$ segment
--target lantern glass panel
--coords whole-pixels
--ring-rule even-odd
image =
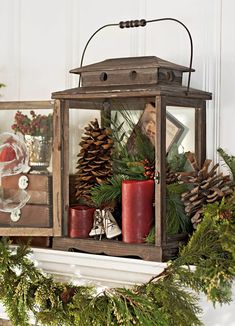
[[[90,104],[90,109],[79,109],[71,107],[69,111],[70,147],[70,155],[71,163],[70,172],[75,172],[76,158],[79,151],[79,143],[84,132],[84,128],[96,118],[101,126],[108,126],[112,129],[114,133],[119,133],[119,137],[122,138],[122,144],[129,143],[134,136],[133,134],[138,126],[141,136],[147,136],[152,144],[154,145],[156,132],[156,116],[155,107],[151,106],[153,102],[140,101],[141,103],[134,104],[127,101],[113,100],[108,102],[108,110],[96,109],[101,105],[94,102],[95,103]],[[168,106],[166,113],[166,128],[167,132],[166,139],[166,147],[167,153],[174,142],[181,147],[180,151],[190,151],[194,152],[195,148],[195,108],[188,108]]]
[[[0,220],[1,235],[40,235],[41,233],[37,228],[45,228],[44,234],[48,235],[52,234],[52,181],[52,159],[53,129],[53,103],[50,101],[14,101],[10,102],[1,102],[0,106],[2,122],[0,129],[1,140],[0,149]],[[31,219],[39,213],[40,219]],[[33,229],[25,231],[22,227],[32,228]]]
[[[52,172],[52,156],[53,130],[53,120],[52,116],[53,110],[51,105],[48,105],[48,110],[46,107],[43,109],[36,109],[37,105],[33,106],[32,102],[25,102],[25,107],[22,103],[20,107],[15,103],[15,109],[10,110],[8,106],[14,107],[14,102],[10,102],[6,104],[6,108],[4,111],[4,104],[1,108],[1,115],[3,116],[4,124],[1,124],[0,132],[16,133],[20,140],[26,144],[28,157],[27,160],[27,165],[25,171],[29,170],[29,166],[33,170],[37,170],[40,172]],[[30,105],[30,109],[26,108]]]
[[[90,109],[82,109],[76,110],[78,109],[70,107],[69,114],[69,170],[70,174],[72,174],[76,173],[77,162],[78,158],[77,157],[81,149],[80,143],[84,134],[85,129],[84,129],[90,122],[95,120],[96,118],[100,124],[100,116],[101,118],[100,110],[96,109],[94,109],[94,106],[90,106]]]
[[[151,145],[150,137],[146,135],[142,117],[144,114],[145,102],[141,101],[115,100],[104,101],[100,102],[81,103],[77,102],[75,106],[70,105],[69,112],[69,170],[70,174],[76,173],[77,162],[78,160],[77,156],[81,149],[80,144],[84,135],[85,137],[85,128],[93,121],[97,119],[101,128],[106,127],[111,128],[115,145],[121,145],[121,147],[126,149],[129,154],[135,154],[137,159],[139,158],[144,159],[144,154],[139,152],[142,150],[138,148],[137,138],[143,138],[150,142],[150,147]]]
[[[168,106],[167,111],[166,132],[166,136],[167,144],[166,148],[167,152],[173,143],[177,144],[180,152],[185,152],[190,151],[194,153],[195,151],[195,109],[193,108],[178,107]]]

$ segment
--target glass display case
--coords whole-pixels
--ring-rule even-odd
[[[13,101],[11,102],[0,102],[1,119],[1,123],[0,144],[0,213],[0,235],[13,236],[41,236],[47,237],[55,235],[61,235],[60,221],[53,219],[52,169],[53,120],[53,113],[54,105],[53,101]]]

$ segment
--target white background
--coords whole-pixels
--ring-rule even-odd
[[[25,100],[49,100],[52,92],[77,86],[79,77],[69,74],[69,70],[80,66],[81,54],[87,40],[96,29],[108,23],[117,23],[122,20],[135,19],[151,19],[163,17],[173,17],[182,21],[191,31],[194,43],[194,56],[193,67],[197,70],[192,76],[191,87],[213,92],[213,100],[208,103],[207,116],[207,157],[217,161],[216,149],[220,146],[235,156],[234,127],[235,119],[233,79],[235,74],[235,21],[234,17],[235,5],[234,0],[118,0],[0,0],[0,81],[8,86],[0,91],[2,101]],[[182,27],[173,23],[163,22],[150,24],[145,28],[122,30],[115,28],[107,29],[97,35],[88,48],[84,63],[87,64],[113,57],[148,55],[155,55],[170,61],[187,66],[189,62],[189,45],[187,36]],[[204,323],[209,326],[230,326],[235,325],[233,315],[234,305],[215,311],[204,301],[205,310]],[[10,123],[1,111],[0,116],[0,132],[4,130]]]

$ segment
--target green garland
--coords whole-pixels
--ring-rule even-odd
[[[29,312],[33,313],[36,322],[42,325],[81,326],[129,325],[160,326],[173,326],[202,325],[200,318],[201,311],[196,293],[203,292],[214,303],[226,303],[231,301],[231,287],[235,274],[235,200],[233,196],[229,201],[207,205],[204,210],[204,219],[192,236],[188,244],[180,250],[180,255],[176,260],[170,261],[162,273],[154,277],[147,283],[135,286],[130,289],[120,288],[108,289],[99,294],[95,287],[85,286],[77,286],[67,283],[61,283],[54,281],[52,277],[46,275],[35,266],[28,256],[31,250],[26,246],[20,246],[15,249],[9,248],[9,242],[4,237],[0,243],[0,298],[13,325],[22,326],[29,325]],[[195,294],[185,289],[190,287]]]

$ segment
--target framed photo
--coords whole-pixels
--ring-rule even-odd
[[[127,146],[132,152],[134,147],[133,147],[135,142],[136,132],[138,130],[149,139],[151,143],[155,146],[156,121],[156,114],[155,110],[154,103],[147,103],[129,139],[128,138]],[[169,152],[170,148],[174,143],[179,144],[182,140],[187,132],[188,128],[184,125],[171,114],[168,111],[166,114],[166,152]]]

